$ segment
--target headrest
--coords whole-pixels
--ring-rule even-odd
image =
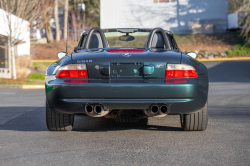
[[[152,43],[151,44],[151,48],[165,48],[164,40],[162,34],[160,32],[156,32],[153,37]]]
[[[103,45],[101,37],[99,33],[93,33],[91,37],[89,46],[90,50],[92,48],[103,48]]]

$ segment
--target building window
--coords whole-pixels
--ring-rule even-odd
[[[8,62],[8,57],[9,59],[8,55],[7,42],[7,41],[5,37],[1,36],[0,37],[0,68],[7,68],[9,67]]]

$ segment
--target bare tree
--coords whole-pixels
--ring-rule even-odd
[[[64,30],[64,37],[63,35],[64,40],[67,40],[67,36],[68,26],[67,27],[68,23],[68,16],[69,4],[69,0],[65,0],[64,13],[64,27],[63,32]]]
[[[230,0],[228,1],[229,5],[229,12],[231,13],[235,12],[242,6],[243,2],[243,0]]]
[[[100,0],[85,0],[84,2],[86,6],[86,17],[85,21],[87,26],[91,27],[100,26]]]
[[[248,45],[249,43],[250,45],[250,0],[244,0],[242,3],[241,7],[238,7],[240,8],[236,11],[239,12],[244,12],[244,18],[243,16],[242,20],[240,20],[243,24],[243,29],[241,31],[241,36],[245,37],[245,39]]]
[[[60,28],[59,24],[58,11],[58,0],[55,0],[54,3],[54,14],[56,29],[56,41],[60,41]]]
[[[4,13],[4,17],[3,17],[5,24],[0,26],[4,29],[6,34],[8,38],[8,50],[9,58],[11,61],[12,70],[11,68],[12,77],[14,79],[16,79],[15,58],[15,56],[12,50],[16,46],[22,43],[26,39],[30,37],[29,35],[29,31],[31,23],[35,20],[41,18],[41,14],[43,13],[43,8],[46,0],[0,0],[0,5],[1,9],[5,11]]]

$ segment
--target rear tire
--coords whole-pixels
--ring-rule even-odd
[[[46,103],[46,123],[48,130],[53,131],[71,131],[73,129],[74,119],[74,114],[62,114],[57,112],[52,108],[49,106],[47,102]]]
[[[184,131],[202,131],[206,130],[208,122],[208,106],[207,101],[205,105],[201,110],[200,110],[197,112],[189,114],[181,114],[180,116],[181,126]]]

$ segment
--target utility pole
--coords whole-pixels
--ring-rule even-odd
[[[67,34],[68,28],[67,30],[68,18],[68,12],[69,4],[69,0],[65,0],[64,15],[64,30],[63,28],[64,32],[64,36],[63,37],[66,42],[67,39]]]
[[[60,41],[60,28],[58,14],[58,0],[55,0],[54,3],[54,14],[56,29],[56,41]]]

